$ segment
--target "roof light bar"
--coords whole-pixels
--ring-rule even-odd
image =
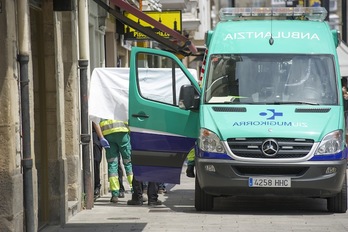
[[[327,15],[327,10],[323,7],[273,7],[275,8],[269,7],[258,7],[254,8],[222,8],[219,13],[220,19],[221,21],[236,20],[240,20],[244,17],[291,17],[308,20],[315,21],[324,21]]]

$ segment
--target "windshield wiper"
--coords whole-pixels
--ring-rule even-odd
[[[221,102],[221,104],[240,104],[238,105],[249,104],[249,105],[252,104],[263,104],[265,103],[251,102],[246,102],[234,101],[236,102],[228,101],[223,101],[225,102]]]
[[[312,102],[298,101],[290,101],[292,102],[288,101],[290,102],[275,102],[263,103],[266,104],[274,104],[278,105],[285,104],[294,104],[309,105],[319,105],[321,104]]]
[[[226,101],[220,103],[224,104],[240,104],[240,102]]]
[[[235,104],[244,105],[242,104],[251,105],[280,105],[284,104],[285,105],[289,104],[306,105],[320,105],[319,103],[307,102],[300,101],[284,102],[248,102],[230,101],[225,101],[223,102],[214,102],[214,104]],[[211,101],[210,103],[212,103]]]
[[[209,92],[211,89],[213,85],[216,85],[214,84],[221,80],[228,77],[228,75],[224,75],[222,76],[221,76],[212,82],[210,86],[206,89],[206,92]],[[222,82],[221,85],[223,82],[222,80]]]

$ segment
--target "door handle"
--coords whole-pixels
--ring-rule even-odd
[[[139,118],[137,117],[142,118],[149,118],[149,115],[143,114],[132,114],[132,117],[136,117]]]

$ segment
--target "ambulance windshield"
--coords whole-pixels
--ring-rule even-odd
[[[287,54],[245,54],[241,55],[211,55],[210,57],[207,76],[205,86],[205,103],[258,104],[300,104],[323,105],[338,105],[338,90],[336,81],[333,57],[330,55],[309,55]]]

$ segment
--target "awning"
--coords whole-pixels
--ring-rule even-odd
[[[186,56],[197,53],[197,50],[194,44],[186,37],[157,21],[131,5],[127,3],[122,0],[110,0],[110,4],[111,3],[123,10],[135,15],[140,19],[157,28],[164,32],[168,33],[173,39],[167,39],[160,36],[155,33],[151,30],[138,24],[138,23],[126,17],[120,12],[110,7],[105,3],[101,0],[94,0],[97,4],[115,17],[120,21],[125,24],[135,29],[151,38],[167,47],[174,52],[176,52]]]

